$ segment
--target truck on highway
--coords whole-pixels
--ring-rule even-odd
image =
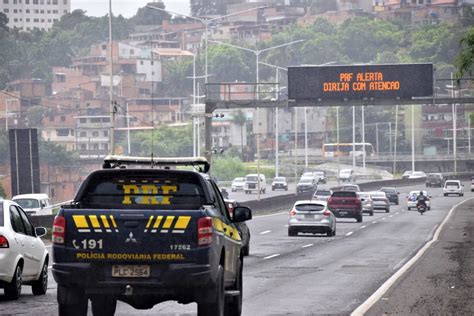
[[[211,178],[193,170],[175,170],[172,166],[191,166],[207,173],[210,164],[203,158],[152,158],[109,156],[104,159],[104,169],[92,172],[81,185],[72,203],[62,207],[54,220],[53,229],[53,275],[58,285],[57,294],[59,315],[86,315],[90,298],[94,315],[114,315],[118,299],[138,309],[149,309],[160,302],[174,300],[184,304],[196,301],[198,315],[240,315],[242,307],[242,286],[243,254],[241,236],[235,224],[251,219],[251,209],[237,205],[230,215],[218,188]]]

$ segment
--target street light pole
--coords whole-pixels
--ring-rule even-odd
[[[109,59],[110,74],[109,72],[110,80],[109,82],[110,86],[110,105],[109,109],[110,113],[110,153],[112,156],[115,152],[114,147],[115,147],[114,136],[115,110],[113,96],[113,52],[112,29],[112,0],[109,0],[109,55]]]
[[[340,184],[340,180],[339,176],[340,172],[340,164],[339,145],[339,106],[337,106],[336,109],[336,121],[337,135],[336,139],[337,145],[337,152],[336,150],[337,156],[337,176],[336,176],[338,183],[338,187]]]
[[[294,156],[295,174],[295,195],[297,194],[296,187],[296,186],[298,182],[298,172],[297,167],[298,169],[297,156],[297,139],[298,135],[297,120],[297,107],[294,107],[294,112],[295,110],[294,117],[294,141],[295,145],[294,152]]]
[[[457,173],[457,112],[456,103],[454,102],[455,94],[454,87],[455,89],[453,77],[453,73],[451,73],[451,80],[452,90],[451,88],[453,102],[452,100],[452,112],[453,132],[453,154],[454,172],[455,176]]]
[[[275,106],[275,161],[275,177],[279,177],[279,122],[279,108]],[[279,83],[279,71],[281,70],[288,71],[288,69],[283,67],[281,67],[263,62],[259,62],[259,64],[265,65],[276,69],[276,80],[275,99],[276,101],[279,97],[279,90],[280,92]]]

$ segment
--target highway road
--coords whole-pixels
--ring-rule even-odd
[[[373,216],[366,215],[363,222],[359,223],[351,219],[339,219],[337,223],[337,236],[329,238],[321,235],[308,235],[293,237],[287,235],[287,209],[272,214],[255,217],[248,224],[252,234],[250,256],[245,258],[244,275],[244,296],[243,315],[306,314],[348,314],[364,301],[400,267],[411,258],[414,254],[430,237],[435,229],[443,220],[452,206],[464,200],[474,196],[466,182],[465,197],[442,197],[442,189],[429,189],[432,196],[432,209],[422,216],[417,211],[406,211],[405,194],[413,189],[420,189],[420,186],[400,188],[401,205],[392,205],[390,213],[379,211]],[[46,315],[57,314],[56,295],[56,284],[51,276],[47,295],[40,297],[32,297],[30,287],[24,286],[24,295],[17,301],[13,302],[0,300],[0,314]],[[138,311],[127,305],[119,302],[116,315],[192,315],[196,313],[196,304],[181,305],[174,302],[168,302],[157,305],[152,310]]]

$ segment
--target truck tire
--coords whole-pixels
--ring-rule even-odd
[[[217,283],[214,289],[213,301],[210,303],[198,303],[198,316],[224,316],[225,304],[224,279],[224,267],[220,264],[218,268],[217,279]]]
[[[113,298],[106,296],[98,296],[100,297],[95,297],[91,299],[92,311],[93,315],[102,316],[112,316],[114,315],[116,310],[117,300]]]
[[[58,303],[58,316],[87,316],[88,303],[88,299],[85,295],[83,290],[78,288],[70,288],[58,285],[57,291]]]
[[[43,265],[39,279],[35,281],[32,285],[32,293],[35,295],[42,295],[46,294],[47,290],[48,280],[48,260],[46,259]]]
[[[16,267],[12,280],[12,281],[5,286],[4,291],[5,295],[8,300],[17,300],[21,294],[22,282],[22,267],[19,263]]]
[[[244,246],[242,247],[242,251],[244,256],[249,256],[249,245]]]
[[[229,299],[229,302],[226,304],[225,309],[225,315],[228,316],[240,316],[242,311],[242,307],[243,287],[242,277],[243,269],[243,262],[241,258],[240,262],[240,266],[239,273],[236,280],[235,284],[231,290],[234,291],[239,291],[239,295],[237,295]]]

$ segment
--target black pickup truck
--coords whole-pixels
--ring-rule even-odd
[[[104,160],[104,169],[92,172],[81,185],[71,205],[62,207],[55,219],[53,226],[53,275],[58,285],[59,315],[86,315],[90,298],[94,315],[114,315],[118,299],[138,309],[149,309],[161,302],[173,300],[183,303],[197,302],[199,315],[240,315],[242,307],[242,281],[243,255],[241,237],[235,224],[251,219],[251,210],[241,206],[236,207],[230,215],[218,188],[212,180],[198,172],[177,170],[168,165],[197,165],[204,166],[200,171],[207,171],[210,165],[203,159],[172,159],[130,158],[110,156]],[[155,168],[142,168],[148,164]]]

